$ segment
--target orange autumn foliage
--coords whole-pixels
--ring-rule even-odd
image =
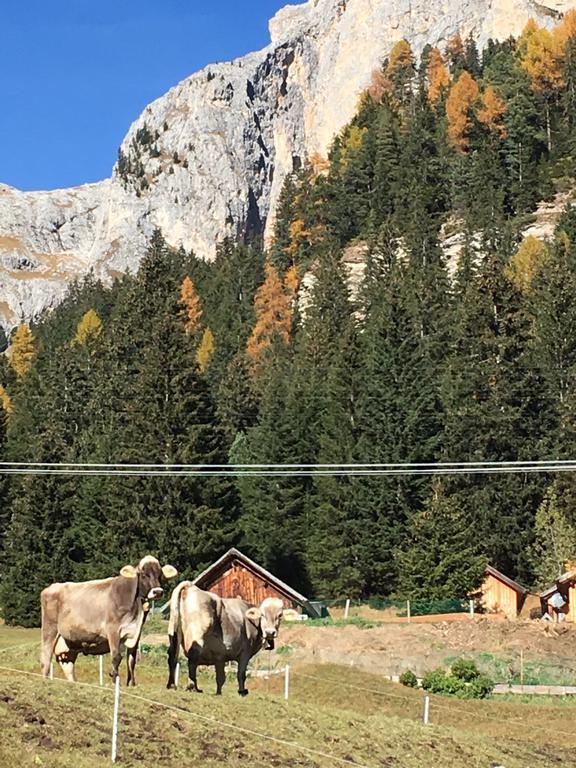
[[[522,67],[531,78],[531,86],[534,91],[545,95],[562,88],[564,84],[563,71],[563,53],[559,35],[551,32],[547,29],[539,27],[534,20],[530,19],[527,23],[518,41],[517,48]]]
[[[181,304],[183,309],[184,323],[185,330],[188,335],[193,334],[199,329],[202,312],[200,300],[190,277],[186,276],[182,282],[181,291]]]
[[[259,361],[264,351],[269,348],[275,338],[279,338],[285,342],[289,342],[292,323],[292,302],[276,270],[271,263],[266,263],[265,268],[265,281],[258,289],[255,296],[255,308],[256,320],[254,328],[247,344],[247,354],[255,364]]]
[[[431,104],[436,105],[438,102],[444,90],[447,90],[450,84],[450,74],[444,62],[443,56],[438,48],[431,48],[427,69],[428,83],[428,98]]]
[[[469,135],[472,125],[471,112],[479,97],[479,88],[474,78],[465,70],[458,80],[453,84],[448,96],[446,110],[448,125],[448,137],[451,144],[461,151],[466,151],[469,146]]]
[[[507,134],[506,128],[503,122],[503,118],[506,113],[507,109],[506,103],[497,94],[493,87],[489,86],[484,93],[482,97],[482,106],[478,113],[478,118],[481,123],[486,126],[489,131],[500,136],[502,138],[506,138]]]

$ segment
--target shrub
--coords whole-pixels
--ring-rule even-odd
[[[403,685],[407,687],[414,688],[418,688],[418,680],[415,674],[411,670],[407,670],[403,672],[398,681]]]
[[[445,671],[441,669],[436,669],[425,674],[422,681],[422,688],[433,693],[443,693],[445,689],[447,675]]]
[[[481,674],[473,681],[470,687],[473,693],[472,698],[485,698],[491,694],[494,688],[494,681],[489,676]]]
[[[464,659],[457,659],[451,667],[451,675],[465,682],[471,682],[479,677],[480,673],[473,661]]]
[[[423,678],[422,687],[431,693],[454,696],[460,698],[484,698],[492,692],[494,685],[492,679],[485,675],[480,674],[473,663],[463,660],[459,660],[453,665],[451,675],[440,668],[427,673]]]

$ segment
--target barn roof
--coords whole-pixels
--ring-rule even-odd
[[[508,586],[519,594],[524,595],[528,594],[528,590],[521,585],[493,567],[489,565],[486,568],[486,574],[490,575],[497,579]]]
[[[202,589],[208,589],[211,583],[221,575],[229,566],[234,560],[239,561],[245,568],[271,585],[279,592],[289,599],[309,609],[311,608],[308,599],[289,586],[260,565],[235,548],[231,548],[221,557],[194,579],[192,583]]]

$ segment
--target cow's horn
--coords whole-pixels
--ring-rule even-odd
[[[120,575],[126,578],[137,578],[137,570],[131,565],[125,565],[120,571]]]
[[[178,573],[177,569],[173,566],[169,564],[165,564],[162,568],[163,575],[166,579],[170,579],[176,577]]]
[[[262,617],[262,614],[259,608],[253,607],[247,610],[245,615],[248,620],[255,624],[259,623]]]

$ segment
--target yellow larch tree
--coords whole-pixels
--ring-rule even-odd
[[[530,77],[532,90],[542,96],[545,104],[547,136],[548,150],[552,150],[552,141],[550,115],[550,101],[558,91],[564,87],[563,58],[563,52],[559,37],[545,28],[540,28],[534,20],[530,18],[517,42],[517,50],[522,67]]]
[[[205,328],[202,339],[196,354],[196,361],[201,372],[203,372],[207,369],[214,352],[214,337],[210,328]]]
[[[489,85],[482,96],[482,105],[477,114],[479,121],[492,133],[504,138],[507,136],[507,131],[503,121],[507,108],[506,104],[503,99],[499,97],[495,90],[492,86]]]
[[[545,242],[531,235],[523,240],[515,254],[512,255],[505,269],[505,275],[515,286],[519,290],[523,293],[528,293],[535,277],[544,265],[549,255],[549,252]]]
[[[4,410],[9,417],[13,411],[10,397],[3,385],[0,385],[0,401]]]
[[[292,323],[292,302],[275,268],[268,262],[265,266],[265,278],[264,282],[257,291],[255,297],[255,308],[256,320],[254,328],[247,344],[247,353],[253,362],[257,363],[266,349],[270,347],[275,337],[289,343]]]
[[[450,85],[450,74],[439,49],[435,47],[430,50],[427,69],[428,87],[428,98],[430,103],[435,106],[441,98],[443,92],[447,91]]]
[[[448,123],[448,137],[451,144],[464,153],[469,147],[469,137],[472,126],[472,111],[479,97],[479,88],[474,78],[465,70],[452,86],[447,99],[446,111]]]
[[[202,314],[201,304],[200,299],[196,291],[191,278],[187,275],[182,282],[181,291],[181,303],[184,320],[184,325],[186,333],[190,335],[196,333],[200,327],[200,321]]]
[[[86,345],[96,340],[102,332],[103,328],[102,322],[98,314],[94,309],[90,309],[82,317],[78,324],[76,333],[72,343],[75,344]]]
[[[299,273],[297,265],[292,265],[287,271],[284,277],[284,285],[286,289],[290,296],[295,297],[298,291],[300,283]]]
[[[34,337],[27,323],[24,322],[19,325],[14,334],[9,354],[10,363],[18,379],[22,379],[30,369],[32,365],[32,361],[35,351]]]

